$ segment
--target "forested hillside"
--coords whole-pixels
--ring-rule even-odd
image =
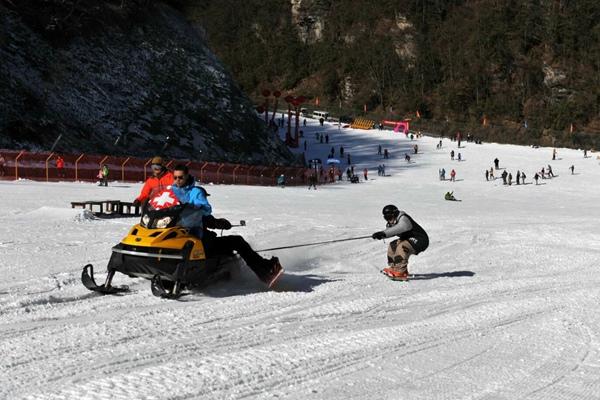
[[[320,107],[341,114],[363,112],[364,105],[372,117],[415,117],[417,109],[422,117],[421,125],[433,128],[468,129],[488,138],[524,143],[549,142],[566,145],[598,144],[600,101],[600,3],[595,0],[482,0],[478,1],[406,0],[383,0],[375,2],[364,0],[245,0],[181,0],[176,3],[191,20],[200,22],[207,32],[209,44],[229,68],[241,86],[259,102],[262,88],[277,88],[320,99]]]
[[[0,0],[0,139],[0,147],[65,152],[83,152],[148,156],[156,154],[196,160],[226,161],[256,164],[287,164],[299,162],[281,141],[268,132],[264,123],[257,116],[250,100],[207,46],[200,29],[190,24],[181,13],[162,1],[138,0],[112,0],[106,1],[84,0]]]

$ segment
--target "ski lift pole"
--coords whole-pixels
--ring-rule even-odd
[[[257,252],[261,252],[277,250],[296,248],[317,245],[326,244],[340,242],[350,241],[364,239],[373,237],[370,235],[366,235],[368,236],[364,236],[349,238],[341,239],[326,241],[318,242],[287,246],[272,248],[257,250],[255,251]]]

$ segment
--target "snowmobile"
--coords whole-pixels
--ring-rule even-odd
[[[233,254],[223,257],[207,258],[202,241],[180,225],[180,216],[186,205],[180,204],[171,190],[165,190],[153,198],[142,207],[141,223],[134,225],[120,243],[112,248],[112,254],[107,267],[107,276],[104,284],[99,285],[95,282],[92,263],[83,267],[81,279],[84,286],[90,290],[104,294],[117,294],[130,290],[127,286],[113,286],[112,281],[117,271],[131,277],[139,277],[150,279],[152,293],[156,296],[167,298],[177,298],[181,296],[182,290],[197,287],[202,287],[217,281],[230,278],[233,269],[239,267],[239,257]]]

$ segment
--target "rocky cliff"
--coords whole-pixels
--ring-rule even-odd
[[[0,147],[48,150],[58,136],[62,134],[55,151],[142,155],[147,156],[159,153],[172,157],[250,163],[294,163],[294,158],[280,140],[267,133],[264,125],[254,113],[252,104],[206,45],[201,30],[187,22],[178,12],[161,2],[143,1],[52,1],[40,2],[23,0],[18,2],[0,1],[0,135]]]

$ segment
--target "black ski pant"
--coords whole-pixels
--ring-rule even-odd
[[[269,268],[268,261],[255,252],[242,236],[236,235],[229,235],[231,236],[210,237],[208,236],[203,238],[203,242],[206,254],[211,257],[231,255],[234,251],[238,253],[254,273],[261,277],[267,272]]]

